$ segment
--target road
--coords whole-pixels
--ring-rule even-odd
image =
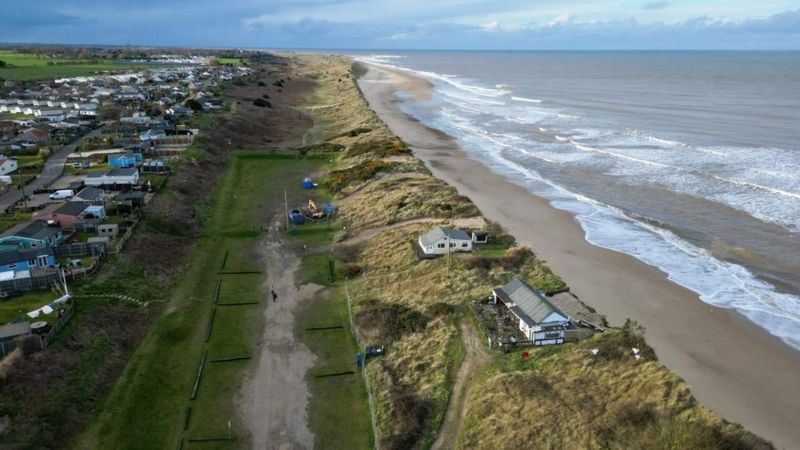
[[[25,192],[30,196],[35,190],[45,188],[59,178],[62,174],[68,155],[74,152],[83,141],[89,138],[98,136],[102,131],[104,127],[102,126],[79,138],[73,142],[64,146],[58,147],[46,161],[40,174],[33,180],[25,186]],[[21,189],[11,190],[0,196],[0,215],[6,214],[9,209],[23,198],[22,190]]]

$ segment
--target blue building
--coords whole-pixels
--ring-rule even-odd
[[[0,252],[0,272],[15,271],[13,272],[27,271],[36,268],[42,268],[55,266],[57,262],[53,249],[49,248],[33,248],[35,249],[15,250],[4,251]]]
[[[48,248],[55,247],[62,243],[64,239],[63,232],[59,226],[49,226],[47,222],[38,220],[32,222],[20,224],[13,227],[0,235],[0,251],[7,250],[11,250],[37,248]]]
[[[108,163],[110,167],[119,168],[128,168],[135,167],[136,163],[142,161],[143,158],[141,153],[131,152],[125,152],[127,153],[109,155],[108,159]]]

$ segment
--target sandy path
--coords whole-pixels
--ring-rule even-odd
[[[465,347],[465,358],[457,374],[448,407],[438,436],[431,449],[434,450],[454,448],[460,431],[462,422],[465,414],[470,387],[487,366],[492,362],[493,356],[481,341],[477,332],[473,326],[463,320],[460,327],[462,339]]]
[[[299,289],[295,287],[294,274],[300,263],[299,258],[283,246],[278,237],[280,224],[276,223],[271,228],[265,241],[261,245],[261,251],[267,267],[267,279],[264,285],[265,297],[269,297],[269,290],[272,285],[278,294],[277,303],[270,300],[265,312],[265,326],[263,335],[259,344],[260,352],[257,369],[253,375],[244,385],[241,392],[242,400],[241,414],[250,431],[252,449],[308,449],[313,447],[314,438],[307,424],[306,413],[310,395],[305,380],[306,373],[314,365],[315,357],[307,347],[296,339],[294,331],[295,313],[299,300],[315,288],[310,286]]]
[[[442,226],[449,226],[450,220],[446,218],[420,218],[416,219],[411,219],[387,225],[380,226],[363,230],[357,234],[341,241],[339,244],[344,244],[344,245],[361,243],[374,237],[387,230],[399,228],[414,224],[438,224]],[[486,224],[484,219],[479,216],[466,218],[457,218],[452,220],[452,226],[462,228],[481,228]]]
[[[396,104],[395,87],[383,81],[406,78],[402,85],[409,89],[425,90],[428,84],[401,73],[374,68],[358,82],[370,105],[398,136],[403,139],[426,164],[435,176],[447,182],[472,200],[485,216],[503,225],[519,242],[531,244],[535,250],[567,283],[575,294],[608,318],[612,325],[621,325],[628,316],[645,326],[648,343],[655,348],[660,361],[687,381],[699,401],[727,418],[772,441],[780,448],[797,448],[800,436],[797,418],[800,412],[800,354],[734,312],[703,303],[696,294],[669,281],[662,272],[627,255],[597,247],[585,242],[583,229],[569,213],[554,209],[547,200],[535,196],[465,154],[451,138],[408,117]]]

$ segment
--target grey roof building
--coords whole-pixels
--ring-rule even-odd
[[[565,330],[569,325],[569,316],[554,305],[541,293],[520,279],[516,278],[505,285],[493,290],[493,296],[495,304],[501,304],[507,308],[509,312],[519,320],[519,328],[526,337],[536,345],[558,344],[563,343]]]

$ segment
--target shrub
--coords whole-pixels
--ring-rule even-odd
[[[377,141],[373,141],[359,142],[352,145],[346,153],[348,157],[356,156],[368,153],[377,157],[381,157],[392,156],[411,153],[411,149],[406,146],[400,139],[388,139]],[[360,128],[349,132],[359,134],[356,130],[361,130]],[[367,128],[362,130],[369,131]]]
[[[355,243],[356,244],[340,245],[336,246],[333,253],[336,260],[342,263],[354,263],[359,261],[363,248],[363,244]]]
[[[259,81],[258,84],[259,87],[265,87],[266,85],[263,81]]]
[[[334,192],[338,192],[350,185],[356,182],[366,181],[373,178],[379,172],[384,171],[388,171],[399,165],[395,162],[390,162],[379,160],[372,160],[348,168],[334,171],[329,174],[324,181],[325,185]]]
[[[369,330],[380,339],[386,341],[390,341],[398,339],[404,335],[422,330],[425,326],[429,319],[428,317],[418,311],[398,303],[383,303],[376,301],[371,301],[363,309],[356,314],[355,321],[360,329]]]
[[[255,100],[254,99],[253,103],[255,106],[263,108],[265,107],[272,108],[272,106],[270,102],[261,98],[259,98]]]

